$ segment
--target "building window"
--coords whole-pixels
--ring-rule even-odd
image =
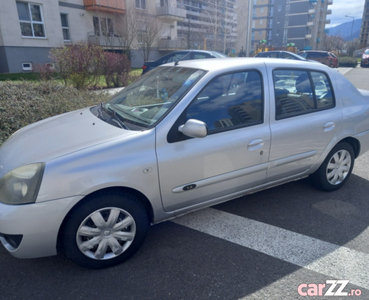
[[[32,63],[30,62],[24,62],[26,63],[22,63],[22,70],[25,71],[32,71]]]
[[[16,2],[18,13],[20,24],[22,36],[27,37],[45,37],[44,22],[42,14],[42,8],[40,5],[32,4],[24,2]]]
[[[263,13],[264,12],[264,8],[262,8],[264,7],[260,8],[260,13]]]
[[[138,0],[134,1],[136,2],[136,8],[142,9],[146,9],[146,0]]]
[[[280,12],[282,9],[281,5],[278,6],[278,11]]]
[[[100,36],[114,36],[114,30],[113,23],[112,19],[108,18],[102,18],[93,16],[93,22],[95,35]]]
[[[68,18],[68,14],[66,13],[62,13],[60,14],[61,18],[61,23],[63,35],[64,41],[70,41],[69,26]]]
[[[261,18],[259,21],[260,26],[261,25],[263,24],[263,20]]]

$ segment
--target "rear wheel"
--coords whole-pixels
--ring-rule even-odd
[[[76,263],[83,267],[95,269],[110,267],[123,262],[133,255],[141,246],[146,235],[149,226],[148,217],[143,207],[134,197],[129,194],[124,194],[116,193],[114,194],[101,194],[89,199],[80,205],[77,205],[69,217],[66,224],[63,235],[63,242],[64,250],[67,256]]]
[[[345,142],[341,142],[336,145],[331,151],[323,163],[317,171],[313,174],[311,176],[313,183],[317,188],[327,191],[333,191],[338,189],[343,186],[348,179],[351,174],[354,165],[354,161],[355,155],[353,149],[351,145]]]

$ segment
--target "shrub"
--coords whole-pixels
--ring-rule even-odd
[[[128,84],[128,76],[131,69],[130,66],[130,62],[125,54],[120,54],[116,53],[106,52],[105,57],[104,74],[107,87],[113,86],[116,87],[124,86]]]
[[[34,83],[25,81],[20,83],[6,82],[0,82],[0,145],[15,131],[31,123],[59,114],[85,107],[91,106],[107,100],[107,94],[87,91],[80,91],[72,87],[64,86],[48,81],[49,82]]]
[[[104,52],[101,46],[84,42],[80,42],[75,44],[67,45],[61,48],[53,48],[51,51],[51,56],[56,63],[58,73],[66,86],[70,82],[76,89],[85,89],[90,86],[95,86],[103,72],[105,60]]]
[[[39,78],[41,81],[45,81],[53,79],[55,74],[54,75],[55,71],[50,64],[39,64],[34,67],[33,72],[35,72],[38,74]]]
[[[342,67],[350,67],[355,68],[357,65],[357,60],[356,58],[348,57],[339,57],[339,66]]]

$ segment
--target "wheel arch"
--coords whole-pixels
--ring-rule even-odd
[[[339,141],[336,145],[342,142],[346,142],[351,145],[354,151],[355,155],[355,159],[359,156],[361,148],[360,142],[355,138],[351,137],[347,137]]]
[[[129,194],[136,198],[137,201],[142,205],[146,212],[148,217],[148,222],[153,223],[154,218],[154,214],[152,206],[149,200],[145,195],[138,191],[134,189],[126,187],[109,187],[99,190],[95,191],[90,194],[86,196],[73,206],[64,218],[62,223],[59,229],[57,239],[57,245],[56,245],[58,253],[64,253],[63,249],[62,234],[68,219],[69,219],[71,213],[79,206],[83,204],[88,201],[92,198],[99,195],[120,194],[128,193]]]

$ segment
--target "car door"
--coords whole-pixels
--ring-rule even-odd
[[[157,129],[157,157],[159,169],[160,187],[163,205],[166,211],[174,211],[188,206],[200,204],[209,201],[221,201],[236,195],[242,191],[265,182],[270,143],[270,130],[268,122],[268,108],[264,101],[263,78],[262,73],[256,70],[230,73],[219,76],[210,81],[206,86],[193,100],[180,115],[168,131],[165,122],[160,123]],[[207,125],[208,133],[205,138],[190,138],[178,131],[178,127],[186,123],[190,119],[200,120]]]
[[[270,163],[267,178],[268,182],[276,181],[288,177],[306,173],[316,162],[334,136],[341,123],[342,117],[340,110],[336,107],[334,95],[329,77],[326,73],[318,71],[301,70],[291,69],[278,69],[273,71],[272,70],[270,75],[273,79],[275,104],[272,108],[270,125],[272,138],[271,144]]]

